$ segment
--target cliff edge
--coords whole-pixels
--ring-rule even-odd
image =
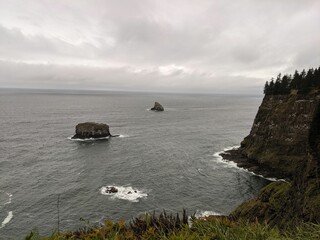
[[[257,197],[239,206],[231,215],[234,219],[241,218],[245,218],[254,221],[255,219],[262,220],[281,227],[285,227],[300,221],[320,222],[320,172],[319,167],[320,145],[320,94],[317,90],[307,94],[297,94],[296,92],[286,95],[266,95],[264,98],[255,118],[250,134],[241,142],[240,148],[223,155],[224,158],[237,162],[239,166],[246,168],[254,172],[271,177],[275,177],[288,180],[285,182],[275,182],[270,184],[263,189]]]
[[[241,146],[239,150],[242,155],[261,168],[269,169],[271,175],[280,178],[292,178],[299,169],[305,163],[307,156],[313,153],[312,148],[315,143],[310,143],[314,133],[314,128],[318,123],[316,118],[319,110],[320,95],[316,94],[307,95],[293,94],[291,95],[275,95],[265,96],[255,118],[250,134],[241,142]]]

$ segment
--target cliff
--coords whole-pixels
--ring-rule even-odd
[[[312,151],[310,139],[313,133],[312,126],[317,125],[316,120],[316,116],[319,110],[319,101],[320,95],[278,95],[274,96],[265,96],[254,121],[250,134],[242,141],[240,151],[243,156],[254,161],[259,165],[267,167],[277,176],[283,178],[291,178],[306,161],[307,157]]]
[[[269,176],[288,179],[286,182],[274,182],[265,187],[256,198],[239,206],[231,215],[234,219],[243,218],[251,220],[265,220],[270,223],[278,226],[283,227],[303,221],[320,222],[320,174],[319,167],[320,145],[320,94],[315,92],[305,95],[300,94],[278,95],[267,95],[265,96],[256,116],[250,133],[241,143],[240,149],[231,152],[223,157],[233,160],[241,166],[258,173],[264,173]]]

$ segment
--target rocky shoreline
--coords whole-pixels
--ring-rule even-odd
[[[298,94],[294,93],[285,95],[266,95],[263,100],[260,106],[256,116],[249,135],[241,142],[241,146],[237,149],[230,150],[220,154],[223,159],[237,163],[237,166],[248,170],[268,178],[286,179],[286,182],[279,181],[271,183],[264,187],[255,198],[243,203],[232,212],[229,216],[236,220],[243,219],[251,221],[264,221],[273,226],[284,228],[295,226],[299,223],[304,222],[320,223],[320,177],[319,165],[320,147],[320,92],[314,91],[308,94]]]
[[[223,152],[219,154],[224,160],[231,161],[235,163],[236,163],[239,168],[243,168],[249,171],[254,173],[254,174],[263,176],[265,178],[284,179],[287,177],[285,176],[284,176],[279,172],[274,169],[273,169],[266,165],[260,164],[255,160],[254,159],[250,159],[246,157],[242,154],[240,149],[232,149]]]

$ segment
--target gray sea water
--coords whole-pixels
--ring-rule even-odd
[[[57,228],[57,199],[60,194],[60,230],[71,230],[85,225],[81,218],[93,224],[106,218],[116,220],[122,219],[129,220],[147,211],[160,211],[164,209],[174,212],[181,212],[184,207],[190,214],[195,213],[199,215],[219,213],[227,214],[239,204],[255,195],[268,181],[238,168],[232,164],[223,162],[217,153],[238,144],[249,132],[262,97],[256,96],[168,94],[140,93],[26,90],[15,90],[1,89],[0,97],[0,238],[23,239],[35,226],[41,234],[49,234]],[[122,136],[104,141],[73,141],[68,138],[74,134],[76,124],[87,121],[107,123],[112,134],[118,134]],[[147,110],[153,106],[154,101],[159,101],[165,108],[165,112],[154,112]],[[106,186],[117,186],[120,190],[117,194],[109,195],[104,192]]]

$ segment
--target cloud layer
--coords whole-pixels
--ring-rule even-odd
[[[320,2],[316,0],[259,1],[249,0],[234,1],[212,0],[195,1],[107,0],[87,0],[67,1],[31,0],[27,2],[18,0],[5,0],[0,2],[0,87],[56,88],[77,89],[100,89],[187,92],[246,93],[260,93],[264,83],[279,72],[287,73],[299,69],[320,66],[320,17],[319,12]]]

